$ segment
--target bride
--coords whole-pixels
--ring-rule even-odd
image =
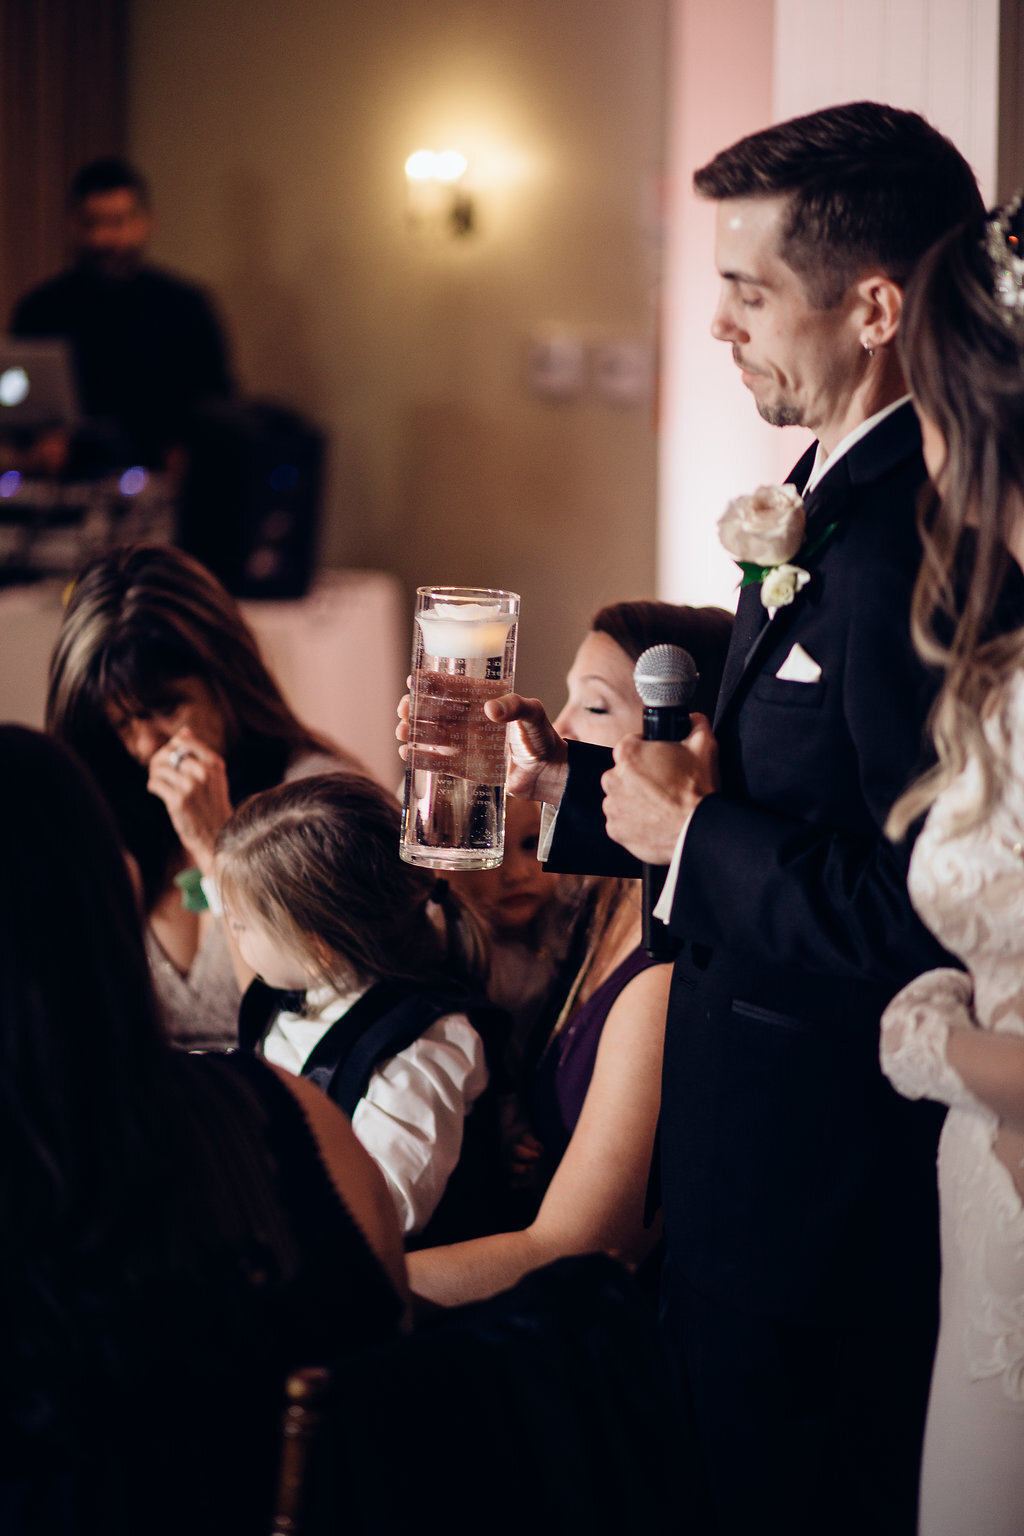
[[[945,237],[924,260],[908,289],[900,337],[904,363],[921,422],[926,463],[937,494],[922,511],[925,558],[914,595],[914,641],[923,658],[942,669],[945,679],[931,719],[938,764],[907,791],[892,810],[889,831],[899,837],[926,810],[927,821],[914,849],[908,882],[916,908],[944,945],[968,968],[929,971],[900,992],[882,1017],[882,1066],[899,1092],[949,1104],[939,1152],[943,1266],[940,1332],[929,1403],[921,1486],[921,1536],[1018,1536],[1024,1526],[1024,734],[1024,604],[994,603],[1014,559],[1024,566],[1024,224],[1020,195],[988,218]]]

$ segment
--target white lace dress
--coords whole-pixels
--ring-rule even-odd
[[[948,1030],[977,1027],[1021,1036],[1024,1051],[1024,678],[1008,689],[1003,711],[986,727],[1005,773],[995,804],[980,824],[960,834],[955,831],[956,814],[977,797],[981,778],[975,763],[935,802],[914,851],[908,884],[915,907],[946,948],[963,960],[970,974],[937,970],[915,980],[896,997],[883,1018],[881,1063],[896,1087],[910,1097],[927,1096],[950,1104],[938,1153],[943,1267],[940,1334],[931,1387],[922,1475],[921,1536],[1021,1536],[1024,1531],[1024,1208],[1011,1172],[992,1149],[998,1126],[995,1115],[972,1096],[945,1059]]]

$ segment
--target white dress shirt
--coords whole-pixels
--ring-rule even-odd
[[[448,1014],[435,1021],[414,1043],[376,1067],[353,1113],[352,1126],[358,1139],[381,1169],[393,1197],[403,1234],[420,1233],[435,1211],[461,1152],[464,1119],[487,1084],[489,1077],[482,1040],[464,1014]],[[307,994],[307,1014],[278,1013],[264,1041],[263,1052],[268,1060],[297,1075],[326,1031],[369,990],[369,985],[341,994],[331,988],[311,989]]]

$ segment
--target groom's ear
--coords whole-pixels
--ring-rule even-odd
[[[862,277],[855,285],[859,308],[860,330],[859,334],[862,345],[877,350],[894,341],[902,313],[903,290],[893,279],[879,272],[873,272]]]

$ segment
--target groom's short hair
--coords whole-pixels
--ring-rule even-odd
[[[831,308],[864,271],[875,266],[902,287],[925,251],[947,230],[985,211],[973,171],[954,144],[916,113],[872,102],[855,102],[795,118],[743,138],[695,173],[694,186],[699,195],[713,200],[790,195],[779,255],[801,276],[811,302],[821,308]]]

